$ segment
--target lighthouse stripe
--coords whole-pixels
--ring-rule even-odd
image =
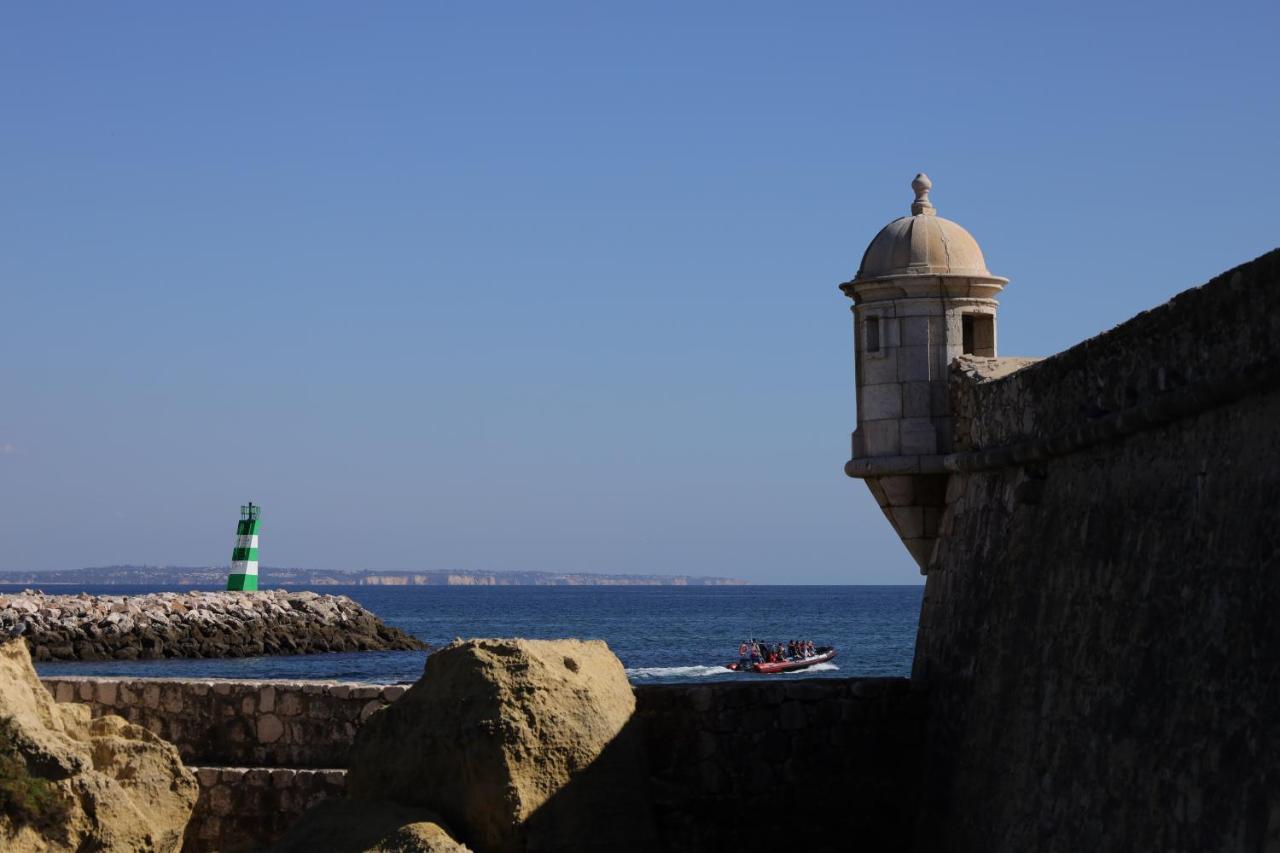
[[[242,518],[237,524],[236,539],[232,554],[227,589],[231,591],[254,591],[258,589],[258,564],[260,519],[256,518]],[[242,515],[254,516],[258,510],[252,503],[247,507],[242,507]]]

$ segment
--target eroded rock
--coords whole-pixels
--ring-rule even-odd
[[[198,794],[196,777],[182,765],[176,748],[144,729],[112,715],[91,720],[88,707],[74,704],[58,704],[38,681],[26,645],[12,640],[0,646],[0,719],[5,721],[6,749],[23,789],[32,792],[30,809],[10,807],[0,812],[0,848],[15,853],[30,851],[99,850],[178,851]]]
[[[636,730],[630,725],[636,701],[621,664],[602,641],[473,640],[456,642],[429,657],[424,677],[393,705],[374,714],[356,736],[348,778],[348,795],[355,800],[390,800],[427,807],[440,814],[458,833],[458,837],[483,853],[514,853],[518,851],[653,850],[656,842],[647,802]]]

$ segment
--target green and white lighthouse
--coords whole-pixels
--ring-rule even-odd
[[[254,591],[258,589],[258,553],[260,522],[260,507],[251,502],[246,506],[241,506],[241,518],[237,526],[236,540],[231,560],[227,589],[233,591]]]

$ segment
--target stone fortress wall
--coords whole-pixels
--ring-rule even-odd
[[[924,849],[969,851],[1280,850],[1280,745],[1274,717],[1280,702],[1280,531],[1280,251],[1274,251],[1060,354],[995,379],[988,375],[1000,365],[973,358],[955,364],[951,385],[956,430],[945,514],[930,563],[912,678],[929,695],[928,785],[921,822]]]
[[[651,801],[666,849],[673,851],[791,849],[822,850],[833,824],[877,850],[905,850],[911,837],[913,793],[918,781],[925,698],[900,677],[835,680],[801,679],[709,685],[654,685],[635,688],[650,789],[619,794]],[[313,804],[344,792],[347,751],[360,724],[405,693],[405,686],[291,682],[245,682],[86,678],[41,679],[58,701],[88,703],[94,715],[118,714],[172,741],[200,781],[201,795],[187,833],[186,851],[252,849],[275,838]],[[760,822],[759,815],[780,808],[825,817],[821,820]]]

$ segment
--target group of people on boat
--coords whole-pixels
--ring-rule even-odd
[[[814,657],[817,653],[813,642],[809,640],[792,640],[785,644],[781,643],[771,644],[752,640],[743,642],[739,647],[740,665],[745,668],[748,664],[777,663]]]

